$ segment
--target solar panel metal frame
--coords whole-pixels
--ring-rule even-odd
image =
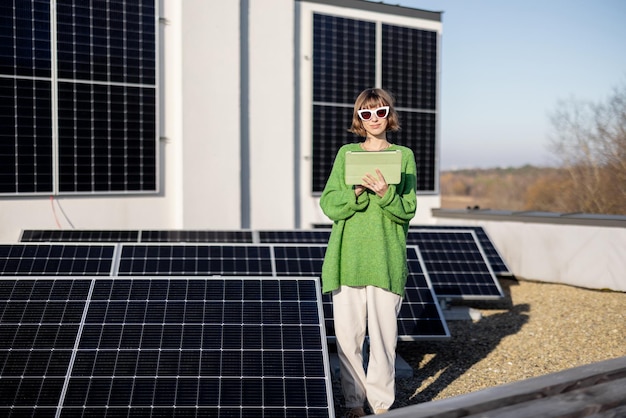
[[[429,256],[429,251],[422,246],[420,246],[420,250],[431,279],[435,292],[440,299],[488,300],[497,300],[504,297],[504,293],[479,241],[476,234],[473,230],[462,229],[458,230],[454,229],[447,230],[417,229],[410,229],[407,239],[408,245],[420,245],[419,242],[414,241],[410,234],[418,234],[421,232],[440,235],[453,234],[460,234],[467,235],[471,237],[469,241],[475,245],[475,251],[479,257],[479,263],[465,263],[469,266],[473,265],[480,266],[484,265],[484,269],[481,273],[489,277],[489,281],[482,283],[466,281],[457,281],[455,285],[463,285],[467,287],[478,286],[485,286],[495,289],[495,294],[486,294],[474,292],[468,292],[448,293],[441,288],[448,284],[441,281],[438,276],[439,274],[452,275],[468,275],[462,270],[439,271],[428,264],[439,260],[431,260]],[[437,253],[446,256],[447,251],[441,251]],[[455,265],[452,259],[449,265]],[[459,266],[463,266],[463,263],[455,263]]]
[[[438,230],[455,229],[460,230],[465,229],[472,230],[476,233],[478,240],[484,251],[494,273],[503,276],[511,276],[513,275],[504,258],[499,251],[484,228],[479,225],[411,225],[409,230],[416,229],[429,229]]]
[[[193,414],[204,412],[241,415],[276,411],[282,416],[334,417],[333,394],[321,299],[320,283],[317,277],[271,277],[237,276],[216,278],[199,276],[185,277],[80,277],[68,276],[42,277],[22,276],[0,281],[0,328],[14,337],[0,342],[0,393],[5,394],[0,401],[0,413],[45,416],[62,416],[76,412],[82,417],[92,413],[153,414],[189,411]],[[134,322],[125,319],[139,317],[128,313],[132,311],[131,303],[174,303],[182,301],[174,297],[161,298],[157,292],[153,300],[138,290],[132,295],[134,281],[153,283],[163,282],[172,283],[181,281],[210,283],[216,280],[225,282],[267,281],[296,282],[299,291],[301,282],[307,282],[308,295],[301,299],[298,292],[296,303],[308,303],[308,312],[312,312],[311,302],[315,304],[316,318],[290,315],[276,319],[283,333],[279,349],[271,336],[268,341],[253,340],[247,348],[241,341],[241,349],[223,346],[225,340],[218,340],[215,347],[208,347],[190,331],[193,348],[183,348],[184,329],[179,331],[179,348],[169,348],[167,331],[194,324],[211,325],[206,316],[208,287],[202,297],[188,289],[186,295],[195,295],[197,299],[184,299],[184,304],[196,302],[203,305],[203,318],[184,317],[185,322],[177,320],[177,307],[172,305],[173,317],[153,324],[161,330],[158,346],[141,346],[151,323],[144,317],[142,337],[132,338]],[[233,405],[207,405],[206,410],[198,401],[204,396],[201,385],[203,377],[205,382],[219,380],[218,389],[228,390],[230,382],[239,383],[241,393],[246,389],[245,383],[256,378],[257,384],[279,393],[266,393],[251,400],[240,395],[241,404]],[[172,374],[167,353],[177,356],[181,368],[191,366],[180,353],[186,349],[197,353],[198,360],[212,352],[219,353],[219,370],[224,371],[225,361],[234,361],[233,370],[240,370],[240,376],[225,374],[212,375],[197,362],[196,369]],[[282,362],[282,370],[260,371],[260,375],[243,375],[246,359],[259,358],[263,353]],[[138,384],[152,384],[151,403],[140,404],[141,397],[133,397],[123,389],[135,391]],[[313,339],[294,338],[288,329],[290,325],[304,327],[313,326],[317,330]],[[258,293],[257,303],[284,303],[279,289],[277,294]],[[186,382],[196,386],[195,401],[178,397]],[[78,290],[51,297],[55,285],[66,281],[72,290],[79,283]],[[50,343],[45,337],[64,326],[71,328],[64,337]],[[89,346],[91,326],[102,330],[96,348]],[[154,375],[142,374],[139,368],[151,366],[141,362],[143,352],[145,360],[154,360]],[[38,296],[27,286],[50,283],[49,291]],[[223,305],[229,300],[244,306],[245,290],[242,286],[242,298],[214,299],[215,303]],[[310,397],[300,392],[294,402],[294,387],[314,390]],[[245,323],[243,309],[241,323],[234,320],[232,327],[240,327],[243,336]],[[123,287],[128,282],[128,293],[115,292],[115,286]],[[99,287],[108,285],[110,293],[97,295]],[[159,393],[180,403],[165,404]],[[268,317],[267,324],[252,322],[250,326],[272,326],[273,322]],[[114,357],[114,365],[108,369],[100,367]],[[27,312],[29,308],[37,308],[36,303],[45,304],[44,308]],[[271,306],[260,311],[273,316]],[[281,312],[291,312],[291,305],[281,308]],[[67,314],[67,304],[77,305]],[[277,394],[282,403],[276,403],[272,396]],[[128,333],[115,330],[128,326]],[[164,391],[174,388],[176,396]],[[228,351],[241,354],[228,357]],[[96,363],[100,355],[105,363]],[[222,310],[222,321],[228,312]],[[301,369],[295,367],[299,358]],[[305,398],[306,404],[296,403]],[[292,347],[283,346],[287,340]],[[272,386],[272,381],[283,382]],[[232,342],[239,339],[233,334]],[[127,404],[119,402],[127,398]]]

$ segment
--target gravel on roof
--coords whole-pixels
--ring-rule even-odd
[[[431,341],[399,342],[397,352],[413,369],[413,378],[396,378],[396,401],[394,408],[447,398],[609,359],[626,356],[626,293],[621,292],[593,290],[566,285],[500,277],[500,282],[506,297],[496,301],[461,301],[452,303],[454,307],[470,308],[479,314],[477,319],[448,321],[451,338],[443,341]],[[339,380],[333,379],[336,415],[343,412]]]

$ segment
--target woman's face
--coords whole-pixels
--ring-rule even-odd
[[[389,110],[390,112],[389,106],[385,106],[381,104],[363,108],[358,111],[358,115],[361,120],[363,127],[369,135],[375,136],[379,136],[385,133],[387,129]]]

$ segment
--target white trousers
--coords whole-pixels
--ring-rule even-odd
[[[342,286],[332,294],[334,323],[341,377],[342,390],[347,408],[362,407],[366,398],[372,410],[389,409],[395,400],[395,368],[397,337],[397,317],[403,300],[400,296],[389,291],[374,286],[356,287]],[[364,369],[363,348],[366,332],[369,336],[369,355],[367,370]]]

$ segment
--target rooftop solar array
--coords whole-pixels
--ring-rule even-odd
[[[0,331],[6,338],[0,345],[0,415],[14,416],[171,415],[260,416],[332,416],[332,393],[325,339],[334,337],[332,302],[329,295],[321,295],[319,278],[330,229],[301,231],[139,231],[83,231],[73,237],[87,242],[33,242],[0,246],[0,274],[7,277],[0,281]],[[473,230],[410,230],[407,251],[409,275],[398,321],[400,340],[443,339],[451,337],[438,299],[454,297],[484,299],[501,297],[502,293]],[[70,236],[33,231],[29,236],[39,239],[62,239]]]
[[[512,274],[482,226],[451,226],[429,225],[428,226],[410,226],[407,244],[420,246],[419,251],[427,267],[436,295],[442,298],[487,299],[504,297],[497,281],[496,274]],[[326,244],[330,235],[330,229],[320,227],[309,230],[266,230],[204,231],[200,230],[128,231],[128,236],[137,236],[140,242],[166,243],[171,242],[239,243],[268,244],[288,243],[301,244]],[[105,231],[75,231],[75,235],[62,230],[56,231],[43,230],[37,231],[27,230],[22,233],[22,240],[32,239],[51,242],[60,241],[64,239],[112,241],[112,237],[121,235],[119,231],[111,231],[111,235],[107,235]],[[127,270],[129,261],[125,259],[121,274],[148,273],[154,264],[164,262],[154,255],[147,255],[145,260],[133,260],[132,270]],[[197,267],[174,268],[171,274],[221,274],[222,268],[214,262],[204,270]],[[206,264],[201,255],[185,255],[175,262],[181,264],[183,258],[186,265],[199,264]],[[266,265],[250,274],[260,275],[268,274]],[[159,267],[160,274],[169,274],[165,268]],[[252,256],[243,256],[253,264],[255,263]],[[217,256],[223,263],[227,258]],[[144,262],[145,266],[136,264]]]
[[[114,278],[36,278],[22,277],[0,280],[0,415],[8,417],[35,416],[39,417],[114,416],[333,417],[333,401],[320,298],[319,282],[316,278],[238,277]]]
[[[434,288],[436,295],[440,298],[465,299],[498,299],[505,296],[493,271],[490,266],[474,232],[470,230],[430,230],[410,229],[406,243],[418,246]]]
[[[230,244],[208,243],[203,244],[181,243],[153,243],[149,244],[127,243],[105,246],[100,245],[50,244],[16,244],[8,247],[4,254],[12,254],[11,258],[3,258],[0,251],[0,264],[11,265],[12,269],[4,268],[8,275],[43,275],[47,274],[86,275],[88,271],[85,266],[92,265],[101,267],[99,274],[118,277],[137,276],[215,276],[320,277],[326,246],[322,244]],[[422,260],[417,248],[409,248],[406,253],[409,260],[410,275],[407,282],[405,302],[399,318],[401,340],[449,338],[449,332]],[[329,337],[334,336],[332,305],[330,295],[323,295],[323,310]],[[40,271],[32,268],[33,264],[45,264],[50,254],[59,254],[59,260],[49,264],[67,266],[62,269],[57,268]],[[75,246],[83,252],[90,249],[95,258],[91,260],[87,254],[76,259],[76,251],[71,251]],[[25,254],[40,254],[34,263],[30,258],[20,261],[19,256]],[[107,249],[107,258],[103,261],[102,250],[97,251],[101,246]]]
[[[331,230],[329,225],[319,225],[315,229],[309,230],[164,230],[23,230],[20,237],[20,242],[208,242],[243,243],[327,243]],[[483,227],[478,225],[411,225],[410,230],[438,230],[447,229],[462,230],[467,229],[475,232],[479,242],[483,249],[495,274],[510,275],[511,271]]]

